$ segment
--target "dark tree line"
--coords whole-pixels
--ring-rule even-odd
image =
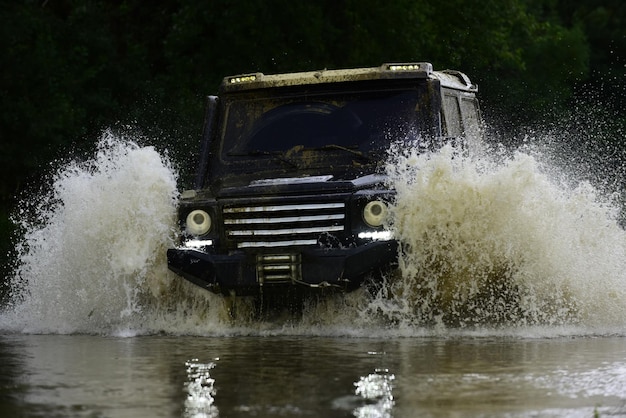
[[[450,68],[465,70],[479,86],[486,116],[513,126],[534,122],[566,110],[592,87],[604,91],[597,99],[625,119],[626,5],[622,0],[484,0],[480,2],[409,0],[386,1],[374,0],[214,0],[203,2],[189,0],[0,0],[0,178],[0,198],[3,253],[9,248],[7,213],[26,184],[34,184],[52,160],[91,149],[104,128],[124,129],[128,124],[142,131],[153,143],[183,161],[192,159],[200,130],[205,96],[214,92],[223,75],[257,71],[269,73],[326,68],[373,66],[395,61],[431,61],[437,69]]]

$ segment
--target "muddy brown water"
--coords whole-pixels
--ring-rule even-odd
[[[0,337],[0,415],[32,417],[312,417],[454,417],[469,416],[492,417],[565,417],[626,416],[626,338],[619,336],[566,336],[550,338],[462,335],[442,337],[372,338],[301,336],[233,336],[229,337],[153,336],[118,337],[79,335],[28,335],[6,334]]]

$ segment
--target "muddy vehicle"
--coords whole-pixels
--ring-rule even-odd
[[[360,287],[367,277],[375,284],[383,272],[397,264],[398,245],[388,228],[388,206],[395,196],[386,182],[383,166],[391,143],[422,144],[425,152],[449,141],[462,142],[465,136],[479,131],[480,118],[475,85],[460,71],[433,71],[431,63],[385,64],[381,67],[268,75],[257,73],[225,77],[217,95],[209,97],[194,188],[182,192],[179,204],[180,243],[167,252],[169,270],[212,292],[232,296],[301,295],[324,290],[351,291]]]

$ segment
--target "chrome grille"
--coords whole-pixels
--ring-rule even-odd
[[[345,227],[345,202],[329,202],[325,203],[306,203],[272,204],[237,206],[233,205],[225,206],[222,213],[227,241],[235,244],[237,248],[280,247],[310,245],[316,245],[320,236],[327,233],[342,232]]]
[[[259,283],[290,283],[300,280],[301,258],[300,254],[275,254],[271,255],[257,255],[257,279]]]

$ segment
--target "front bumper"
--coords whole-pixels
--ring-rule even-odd
[[[368,274],[397,263],[398,244],[395,240],[388,241],[374,241],[357,247],[340,249],[305,248],[298,251],[291,249],[278,254],[272,253],[249,253],[241,251],[230,255],[213,254],[193,249],[174,248],[167,251],[168,265],[169,269],[195,284],[216,293],[243,295],[257,295],[262,286],[270,286],[299,284],[310,287],[337,287],[347,291],[357,289]],[[267,274],[273,269],[286,272],[286,274]],[[266,260],[287,260],[284,264],[272,262]]]

